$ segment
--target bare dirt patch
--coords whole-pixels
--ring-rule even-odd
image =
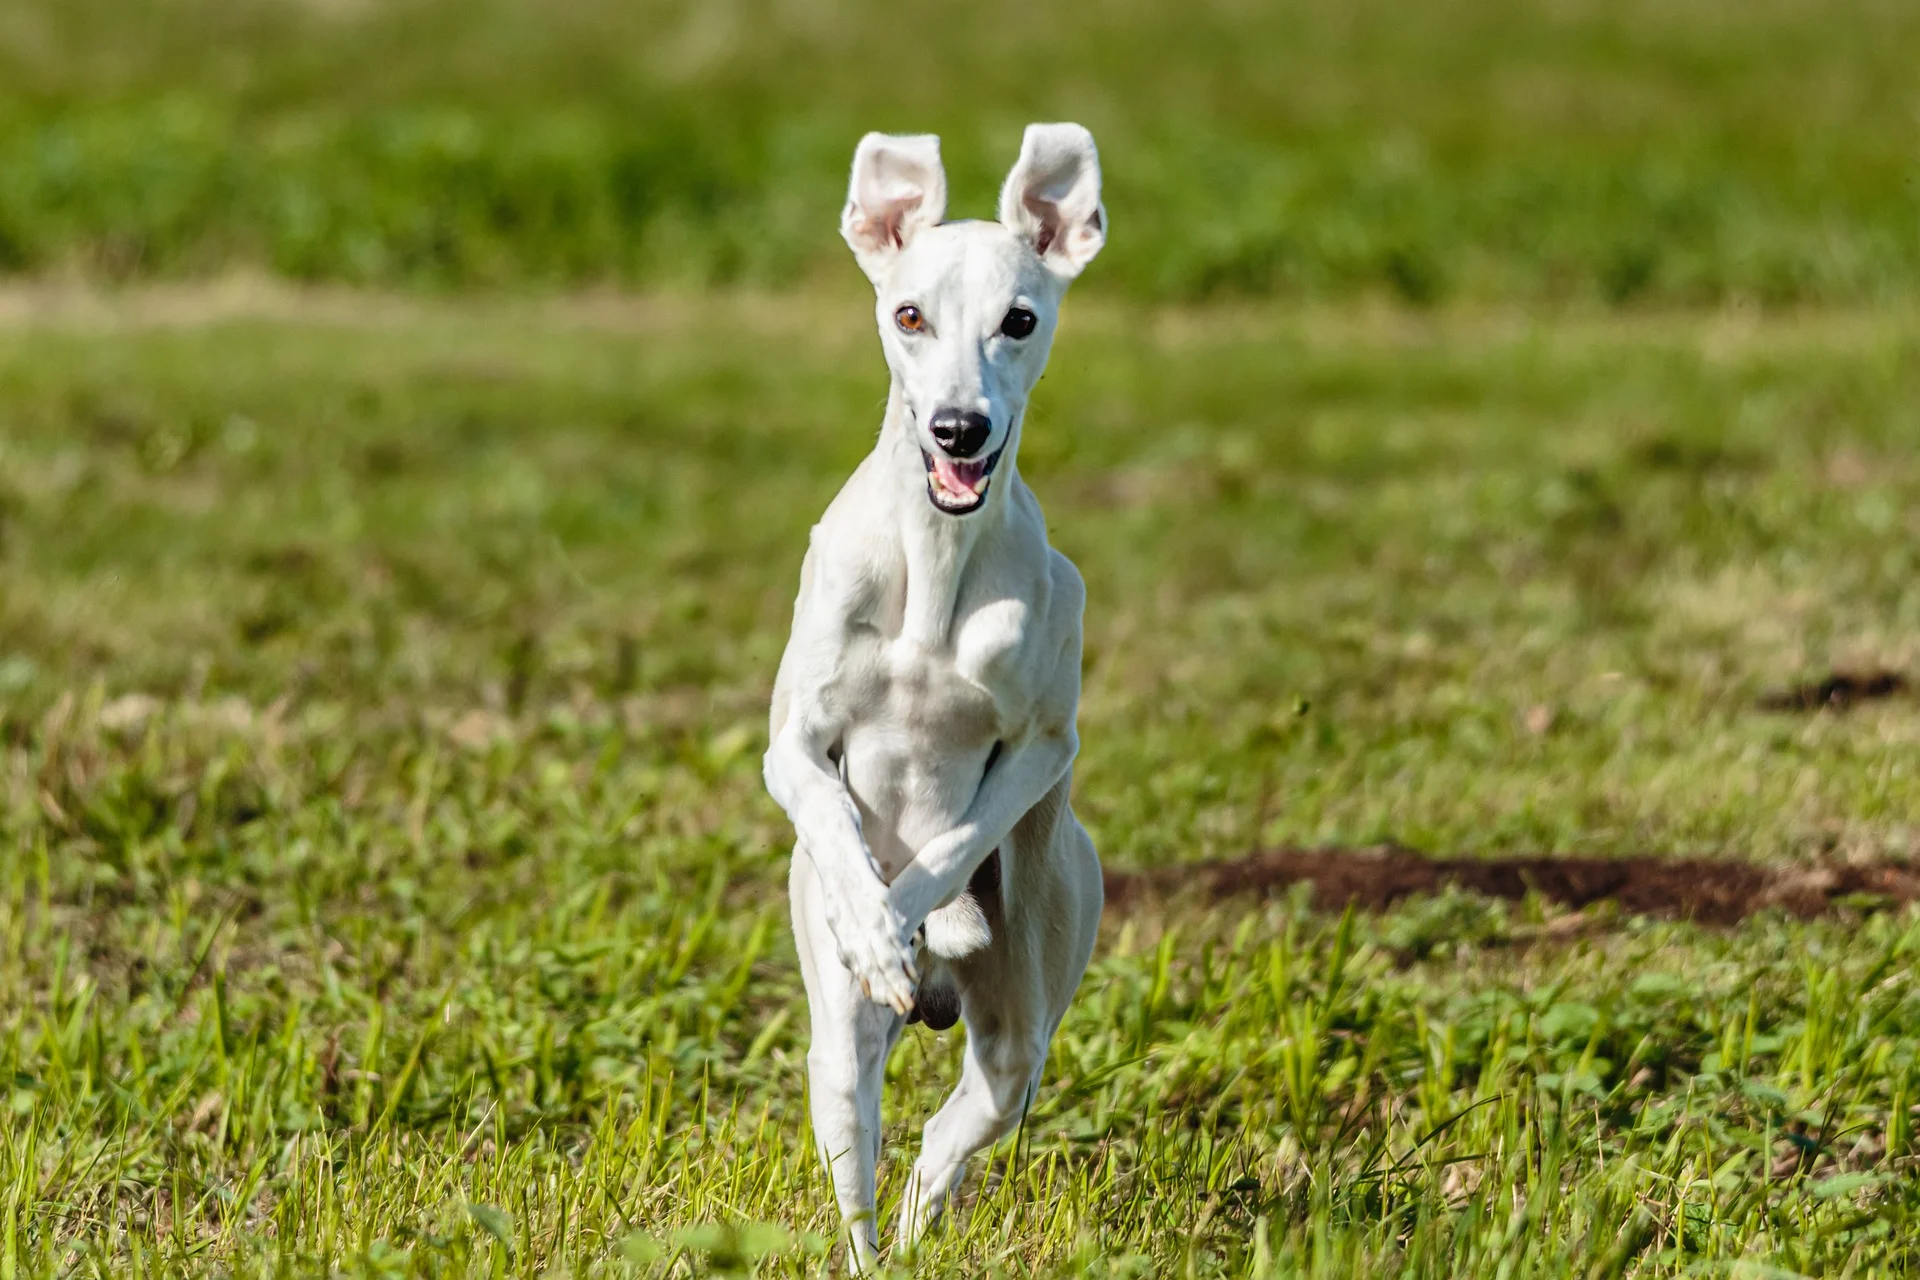
[[[1796,867],[1771,867],[1731,861],[1646,856],[1604,857],[1539,855],[1487,859],[1431,857],[1416,850],[1390,846],[1373,849],[1266,850],[1242,858],[1134,872],[1108,870],[1104,876],[1108,905],[1124,909],[1152,900],[1196,896],[1211,900],[1281,894],[1300,884],[1310,885],[1315,906],[1336,911],[1350,902],[1364,909],[1382,909],[1413,895],[1437,893],[1449,885],[1491,897],[1518,901],[1531,893],[1575,909],[1611,899],[1628,913],[1677,917],[1722,925],[1768,909],[1808,918],[1848,905],[1899,904],[1920,899],[1920,869],[1892,864]]]
[[[1862,672],[1836,672],[1819,681],[1812,681],[1767,693],[1758,700],[1759,709],[1776,712],[1812,712],[1826,709],[1845,710],[1860,702],[1891,698],[1908,692],[1911,686],[1905,676],[1893,671],[1877,670]]]

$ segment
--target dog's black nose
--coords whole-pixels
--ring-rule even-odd
[[[929,422],[930,432],[935,440],[948,455],[962,459],[972,457],[987,441],[991,432],[991,423],[986,415],[976,411],[945,408],[936,411]]]

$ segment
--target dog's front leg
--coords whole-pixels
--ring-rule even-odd
[[[895,908],[863,839],[858,811],[827,754],[825,733],[808,730],[806,717],[800,711],[792,715],[766,754],[763,773],[770,793],[787,813],[820,879],[823,917],[836,943],[837,957],[870,999],[904,1016],[912,1008],[917,975],[909,942],[911,933]]]
[[[1076,731],[1070,725],[1032,737],[1005,750],[989,772],[959,824],[927,843],[889,887],[895,912],[910,928],[917,929],[929,913],[959,892],[987,856],[1005,840],[1014,827],[1061,779],[1077,754],[1078,742]]]
[[[874,1263],[877,1248],[876,1167],[881,1145],[881,1096],[886,1058],[904,1023],[898,1015],[868,999],[838,959],[826,912],[826,886],[803,848],[794,859],[789,883],[792,919],[809,1005],[811,1028],[807,1058],[809,1102],[817,1151],[829,1174],[847,1235],[852,1269],[865,1272]]]

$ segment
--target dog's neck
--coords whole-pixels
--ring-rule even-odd
[[[892,499],[891,505],[907,573],[901,638],[930,648],[948,643],[961,588],[971,556],[981,541],[1006,521],[1013,491],[1020,484],[1014,457],[1018,434],[1009,437],[984,507],[961,517],[938,512],[927,497],[925,464],[899,387],[893,387],[878,446]]]

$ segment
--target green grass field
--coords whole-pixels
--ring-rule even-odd
[[[985,212],[1029,118],[1080,118],[1100,137],[1114,239],[1072,298],[1019,462],[1090,586],[1076,807],[1112,868],[1164,869],[1273,847],[1716,857],[1789,868],[1920,858],[1920,697],[1908,691],[1820,714],[1763,710],[1766,693],[1841,671],[1920,671],[1920,8],[1890,0],[1511,0],[968,6],[915,22],[868,3],[447,0],[14,0],[0,10],[0,464],[0,1277],[815,1274],[838,1225],[805,1125],[806,1011],[784,908],[787,823],[760,788],[765,709],[809,525],[874,437],[886,391],[869,299],[835,232],[847,157],[866,128],[942,131],[958,214]],[[1864,898],[1717,927],[1449,891],[1346,916],[1305,896],[1116,907],[1021,1137],[993,1153],[917,1275],[1890,1278],[1920,1274],[1920,907]],[[889,1216],[922,1122],[957,1075],[962,1034],[910,1029],[890,1067],[883,1196]]]
[[[1077,118],[1100,138],[1116,234],[1090,289],[1144,299],[1388,294],[1418,304],[1450,299],[1857,304],[1911,296],[1919,286],[1920,10],[1908,0],[1478,0],[1428,7],[1374,0],[1116,0],[1080,7],[980,0],[929,16],[861,0],[12,0],[0,12],[0,269],[179,278],[239,264],[311,279],[440,286],[741,283],[789,287],[845,268],[817,213],[838,206],[853,140],[870,128],[943,133],[959,214],[984,213],[1030,119]]]
[[[783,914],[784,821],[759,790],[762,714],[807,526],[873,434],[883,377],[859,293],[447,304],[251,286],[113,296],[17,292],[0,336],[4,404],[6,840],[0,1063],[14,1083],[0,1166],[7,1273],[598,1271],[801,1267],[835,1225],[803,1126],[804,1007]],[[1142,867],[1271,845],[1406,841],[1438,851],[1702,852],[1781,861],[1911,854],[1920,721],[1901,699],[1810,718],[1754,711],[1758,690],[1836,665],[1914,664],[1920,319],[1905,311],[1527,319],[1517,312],[1143,310],[1072,305],[1022,461],[1091,588],[1079,806],[1111,864]],[[1115,914],[1022,1145],[928,1261],[929,1273],[1675,1275],[1738,1259],[1801,1275],[1911,1274],[1920,1203],[1913,1129],[1920,1079],[1920,913],[1873,911],[1715,930],[1446,895],[1347,923],[1289,904]],[[957,1037],[912,1033],[892,1066],[888,1183],[957,1064]]]

